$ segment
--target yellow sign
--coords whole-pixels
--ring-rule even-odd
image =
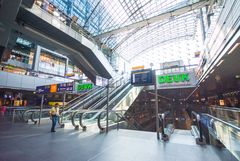
[[[57,92],[57,84],[52,84],[50,87],[50,93],[54,93]]]
[[[134,66],[133,68],[132,66],[132,70],[144,69],[144,66]]]

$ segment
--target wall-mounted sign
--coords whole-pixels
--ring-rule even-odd
[[[155,81],[155,72],[153,70],[149,69],[142,69],[144,70],[140,70],[132,71],[131,74],[131,84],[137,86],[141,86],[154,85]]]
[[[157,75],[156,78],[157,87],[158,89],[169,88],[179,88],[194,87],[196,86],[197,80],[194,72],[192,71],[188,72],[182,73],[177,73],[161,75]]]
[[[92,83],[89,83],[85,84],[78,84],[77,88],[78,89],[76,90],[80,92],[90,90],[93,88],[93,84]]]

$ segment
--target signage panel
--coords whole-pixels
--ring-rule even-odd
[[[108,79],[98,76],[96,76],[96,86],[107,86],[108,82]]]
[[[57,84],[52,84],[50,87],[50,93],[54,93],[57,92]]]
[[[67,91],[72,92],[74,89],[74,83],[72,82],[68,83],[65,83],[57,84],[57,92],[63,92]]]
[[[43,86],[37,86],[36,89],[36,93],[41,94],[45,94],[50,93],[50,85],[47,85]]]
[[[80,92],[91,90],[93,88],[93,84],[91,83],[87,83],[89,84],[79,84],[77,87],[77,91]]]
[[[67,91],[72,92],[74,89],[74,83],[72,82],[68,83],[54,84],[51,85],[39,86],[36,87],[36,93],[41,94],[46,94],[50,93],[63,92]]]
[[[145,69],[141,70],[133,71],[131,73],[131,84],[137,86],[141,86],[154,85],[155,81],[154,76],[155,78],[155,72],[150,69]]]
[[[195,87],[196,85],[197,80],[194,72],[192,71],[188,71],[190,72],[180,73],[174,73],[170,74],[158,75],[156,77],[157,88],[159,89],[168,88],[180,88],[191,87]]]

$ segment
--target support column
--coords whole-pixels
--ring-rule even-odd
[[[9,39],[10,39],[11,31],[10,23],[11,24],[15,21],[19,8],[21,4],[22,0],[0,0],[0,35],[0,58],[2,57],[4,49],[7,47]]]
[[[34,57],[32,68],[34,71],[39,71],[39,64],[40,60],[41,48],[38,44],[36,50]]]
[[[16,17],[20,7],[22,0],[2,0],[1,4],[0,13],[0,21],[3,22],[11,22],[11,24],[14,20],[15,22]]]
[[[203,45],[206,37],[205,33],[206,34],[204,22],[203,17],[203,12],[201,7],[200,12],[200,20],[202,35],[203,43]]]

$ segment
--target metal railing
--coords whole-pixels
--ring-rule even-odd
[[[193,111],[192,110],[191,117],[194,123],[194,121],[195,121],[199,130],[199,136],[195,136],[196,138],[197,145],[198,144],[205,144],[205,141],[203,137],[203,131],[202,126],[200,113],[199,115],[197,112]]]
[[[166,111],[166,112],[159,114],[158,115],[159,120],[162,131],[161,139],[165,141],[168,141],[170,136],[170,134],[174,131],[172,131],[168,134],[167,135],[165,131],[166,123],[166,118],[170,113],[170,111]]]
[[[210,121],[210,127],[212,131],[215,135],[217,139],[221,141],[228,150],[239,160],[240,160],[240,127],[237,126],[223,120],[208,114],[201,114],[204,116],[208,117]]]

